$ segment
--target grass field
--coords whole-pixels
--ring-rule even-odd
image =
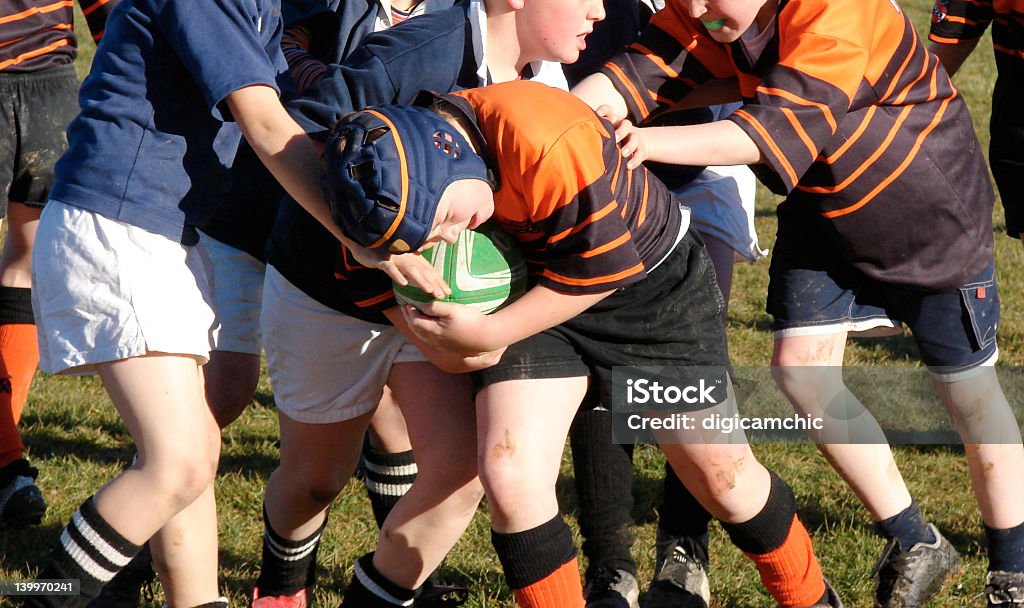
[[[41,471],[39,482],[50,508],[41,526],[32,529],[0,531],[0,579],[29,578],[78,504],[124,467],[134,451],[130,440],[97,380],[53,377],[38,375],[22,425],[31,460]],[[850,607],[870,607],[873,582],[868,575],[884,544],[874,533],[867,513],[811,445],[758,445],[754,449],[766,464],[794,485],[801,514],[812,534],[825,571]],[[222,586],[235,606],[242,606],[257,572],[262,529],[260,516],[263,482],[277,463],[276,422],[270,386],[263,380],[254,403],[240,420],[225,431],[217,490],[220,513]],[[960,583],[944,590],[932,605],[940,608],[984,604],[977,596],[985,570],[979,514],[970,492],[966,468],[959,450],[938,446],[898,447],[895,454],[911,489],[927,515],[949,536],[966,560]],[[352,482],[334,507],[320,553],[320,583],[316,593],[317,606],[335,606],[350,576],[353,559],[372,548],[377,533],[360,482]],[[771,349],[770,320],[762,308],[768,279],[766,262],[737,268],[729,319],[730,346],[736,365],[767,365]],[[472,586],[472,608],[513,606],[490,545],[487,517],[483,507],[443,568],[447,578]],[[996,206],[997,268],[1002,286],[1003,315],[1000,329],[1001,365],[1016,367],[1024,360],[1024,320],[1021,316],[1024,255],[1021,244],[1002,235],[1002,209]],[[771,606],[749,561],[736,550],[717,526],[712,533],[712,589],[715,606],[756,607]],[[645,446],[638,451],[635,483],[637,536],[634,553],[641,565],[640,580],[650,579],[662,459],[655,450]],[[987,150],[990,95],[994,74],[990,43],[986,39],[956,79],[969,103],[983,147]],[[914,346],[904,337],[850,343],[847,360],[850,365],[917,365]],[[779,200],[761,191],[757,221],[762,243],[771,246],[775,233],[774,206]],[[575,522],[575,500],[571,487],[571,464],[566,454],[559,491],[569,520]],[[928,26],[929,0],[907,0],[905,7],[922,31]],[[92,50],[85,47],[80,66],[85,71]]]

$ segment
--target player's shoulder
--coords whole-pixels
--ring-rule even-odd
[[[485,124],[493,122],[514,125],[519,137],[527,136],[531,139],[547,139],[562,133],[579,129],[606,134],[607,130],[591,109],[581,100],[566,91],[537,82],[519,80],[456,93],[466,98],[476,111],[479,121]]]

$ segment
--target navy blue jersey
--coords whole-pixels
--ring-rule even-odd
[[[80,97],[81,112],[69,126],[69,149],[56,165],[56,182],[50,197],[188,244],[196,239],[193,231],[185,229],[197,221],[225,187],[226,173],[241,137],[223,100],[231,93],[249,85],[264,85],[279,90],[278,77],[287,70],[280,49],[281,23],[279,5],[272,0],[123,0],[110,15],[105,35],[96,52],[91,73],[82,86]]]
[[[248,253],[257,259],[265,261],[267,239],[273,225],[279,203],[287,195],[244,140],[233,162],[225,192],[212,206],[212,214],[198,220],[200,229],[216,239]],[[352,55],[365,38],[374,32],[374,24],[380,4],[375,0],[282,0],[282,14],[285,27],[301,24],[313,31],[311,52],[328,65],[340,63]],[[454,0],[427,0],[427,12],[450,8]],[[336,103],[342,107],[349,107],[341,98]],[[290,201],[291,205],[299,208],[297,203]],[[318,125],[314,131],[323,131]]]
[[[446,92],[478,85],[470,28],[465,6],[457,5],[450,9],[416,17],[387,30],[373,34],[343,64],[331,66],[324,78],[299,99],[293,100],[287,106],[295,119],[309,132],[325,134],[344,114],[370,105],[410,103],[418,92],[425,89]],[[381,312],[394,304],[390,279],[382,272],[360,267],[329,232],[292,200],[287,199],[281,204],[268,244],[267,261],[300,290],[327,307],[363,319],[379,323],[387,322]]]

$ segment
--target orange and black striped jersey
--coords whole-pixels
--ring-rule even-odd
[[[634,118],[643,119],[675,103],[698,84],[716,78],[736,78],[745,105],[728,118],[743,129],[762,151],[766,163],[752,168],[772,190],[789,196],[779,208],[780,238],[798,239],[810,229],[839,257],[875,279],[940,291],[960,286],[992,260],[991,213],[994,197],[967,107],[934,56],[929,53],[895,0],[780,0],[771,40],[752,65],[742,40],[727,45],[713,40],[699,21],[690,16],[683,2],[671,0],[637,42],[602,68],[623,96]]]
[[[4,0],[0,5],[0,72],[33,72],[72,62],[77,54],[77,45],[73,29],[73,0]],[[107,15],[118,0],[78,0],[95,41],[102,37]]]
[[[1024,0],[938,0],[933,9],[929,38],[937,43],[954,44],[978,40],[988,26],[992,24],[992,39],[999,73],[1005,73],[1012,68],[1018,76],[1024,75]]]
[[[494,197],[494,220],[518,240],[531,270],[532,282],[563,293],[594,293],[616,289],[640,280],[671,251],[682,227],[682,213],[666,187],[644,169],[629,171],[619,153],[611,126],[597,117],[583,102],[563,91],[531,81],[516,81],[455,93],[468,101],[475,111],[478,125],[485,138],[502,182]]]

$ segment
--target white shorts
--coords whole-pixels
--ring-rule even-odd
[[[754,261],[767,256],[768,252],[759,245],[754,223],[756,178],[748,167],[742,166],[708,167],[691,182],[673,191],[678,200],[691,210],[691,226],[703,235],[714,237],[730,246],[741,260]]]
[[[256,355],[260,354],[262,345],[259,320],[266,265],[248,253],[219,241],[200,231],[200,240],[196,247],[204,251],[211,264],[214,311],[216,315],[216,322],[211,333],[212,350],[228,351]]]
[[[324,306],[287,281],[273,266],[267,266],[261,320],[268,371],[279,411],[295,421],[313,424],[326,424],[352,419],[371,411],[379,402],[392,366],[397,363],[427,361],[426,357],[393,326],[366,322]]]
[[[92,374],[93,365],[157,352],[193,356],[202,365],[208,360],[210,348],[209,335],[214,320],[209,283],[209,263],[200,251],[156,234],[52,199],[43,210],[37,231],[33,256],[33,305],[40,345],[40,368],[49,373]]]

